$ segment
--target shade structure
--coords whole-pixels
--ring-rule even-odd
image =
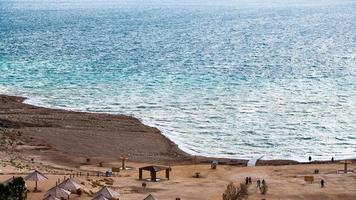
[[[36,185],[35,186],[35,191],[37,191],[37,182],[39,181],[43,181],[48,179],[45,175],[40,172],[36,170],[35,171],[27,175],[25,178],[26,181],[34,181]]]
[[[70,178],[71,179],[67,179],[58,185],[58,187],[59,187],[72,192],[75,191],[76,191],[81,188],[81,185],[77,183],[74,179]]]
[[[139,168],[139,179],[142,180],[143,178],[143,171],[149,171],[150,173],[151,181],[157,182],[157,172],[164,170],[165,172],[165,177],[169,180],[170,177],[169,174],[171,170],[171,168],[167,166],[162,166],[150,165],[152,166],[148,166]]]
[[[66,198],[72,193],[70,192],[69,191],[64,189],[57,186],[54,187],[47,191],[45,195],[43,196],[47,197],[51,195],[52,196],[59,198]]]
[[[25,177],[25,180],[32,181],[41,181],[49,179],[46,176],[40,172],[36,170],[35,171],[29,174]]]
[[[150,194],[143,200],[159,200],[151,194]]]
[[[92,200],[110,200],[104,196],[100,194],[101,195],[97,195],[99,196],[93,198]]]
[[[101,195],[108,199],[115,199],[119,198],[119,196],[120,194],[112,189],[106,186],[104,187],[95,194],[94,197],[95,198]]]
[[[50,195],[46,197],[42,200],[60,200],[60,199],[54,196]]]

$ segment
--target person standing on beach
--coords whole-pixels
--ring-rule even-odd
[[[248,183],[251,184],[252,184],[252,178],[250,177],[248,177]]]
[[[245,179],[245,183],[247,186],[249,182],[249,178],[247,176]]]
[[[309,156],[309,162],[311,162],[312,158],[313,157]]]
[[[260,179],[257,179],[257,188],[260,188],[261,184],[261,183]]]
[[[321,178],[320,185],[321,183],[321,188],[324,188],[325,186],[325,181],[322,179]]]

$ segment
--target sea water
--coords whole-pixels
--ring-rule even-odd
[[[81,1],[70,0],[58,1],[40,0],[16,1],[0,0],[0,93],[31,97],[27,102],[35,105],[81,111],[131,115],[137,117],[147,124],[157,127],[184,150],[191,154],[237,158],[248,158],[261,155],[268,159],[288,159],[305,160],[310,154],[314,159],[347,158],[356,156],[356,1],[341,0],[329,1],[325,0],[311,1],[296,0],[276,1],[213,1],[209,0],[173,1]]]

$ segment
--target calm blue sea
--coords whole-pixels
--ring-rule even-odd
[[[145,123],[159,128],[183,149],[192,154],[238,158],[248,158],[263,154],[267,159],[274,158],[304,160],[310,155],[317,159],[356,157],[356,0],[256,0],[250,1],[176,0],[118,1],[48,0],[0,0],[0,93],[30,97],[28,102],[37,105],[83,111],[133,115],[139,118]]]

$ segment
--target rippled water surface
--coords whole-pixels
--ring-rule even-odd
[[[221,1],[217,3],[213,1],[103,1],[96,3],[89,1],[12,1],[0,0],[0,93],[20,95],[32,97],[29,102],[38,105],[84,111],[127,114],[139,117],[146,123],[158,127],[182,148],[190,153],[202,155],[247,158],[257,155],[263,155],[267,158],[276,158],[304,160],[308,154],[316,158],[345,157],[356,157],[356,1],[339,0],[331,1]]]

